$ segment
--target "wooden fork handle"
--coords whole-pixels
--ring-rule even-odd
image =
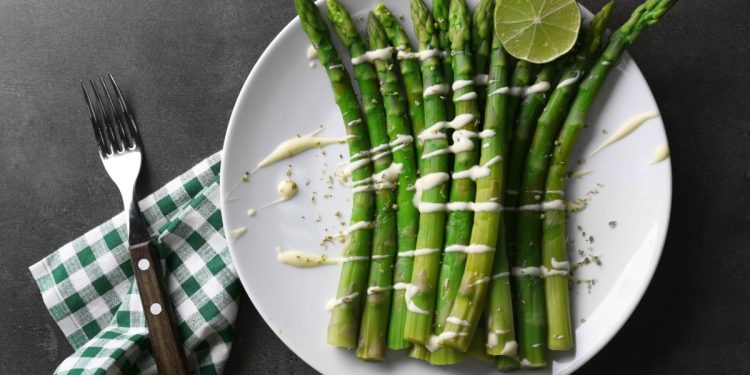
[[[160,264],[155,247],[151,242],[147,241],[129,247],[135,276],[139,291],[149,332],[149,337],[153,354],[156,362],[159,374],[170,374],[181,375],[188,374],[182,342],[176,328],[172,305],[165,287]]]

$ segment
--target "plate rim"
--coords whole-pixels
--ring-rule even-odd
[[[665,198],[668,202],[663,219],[665,227],[656,241],[655,260],[645,274],[644,282],[637,292],[637,297],[632,299],[630,304],[624,306],[622,318],[614,322],[613,328],[603,335],[594,349],[568,363],[562,371],[566,373],[572,373],[587,363],[603,349],[622,328],[631,317],[642,300],[652,281],[661,260],[669,229],[673,200],[673,179],[671,157],[661,163],[667,163],[665,194]],[[221,215],[226,238],[229,238],[225,202],[229,181],[225,179],[227,164],[224,158],[230,142],[233,137],[233,129],[240,125],[240,121],[236,116],[257,75],[257,67],[264,64],[272,51],[280,45],[283,38],[299,25],[299,16],[296,16],[282,28],[264,50],[254,64],[245,80],[236,100],[231,113],[222,147],[222,160],[220,170],[220,199]],[[256,303],[242,272],[235,266],[235,270],[245,292],[258,313],[276,336],[298,357],[311,367],[321,373],[325,373],[315,363],[311,362],[297,350],[297,345],[289,341],[287,337],[276,332],[263,307]],[[659,114],[662,129],[666,129],[661,115],[661,111],[651,88],[637,63],[626,49],[621,59],[627,56],[632,62],[634,67],[646,83],[647,91]],[[227,241],[231,257],[235,260],[235,250],[232,241]],[[578,3],[584,15],[592,16],[592,13],[582,4]],[[325,9],[325,0],[318,0],[314,3],[321,9]],[[665,130],[665,144],[669,145],[668,135]]]

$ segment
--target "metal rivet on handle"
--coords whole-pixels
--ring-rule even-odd
[[[139,260],[137,265],[140,270],[145,271],[149,269],[150,267],[150,263],[148,259],[142,259],[140,260]]]
[[[152,315],[159,315],[162,311],[162,307],[160,304],[156,303],[155,303],[150,306],[150,311]]]

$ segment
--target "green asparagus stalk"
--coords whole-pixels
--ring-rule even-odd
[[[570,103],[582,76],[589,69],[600,49],[605,30],[608,24],[613,4],[611,1],[602,8],[592,21],[582,37],[581,47],[571,65],[563,72],[562,77],[539,121],[523,170],[523,180],[520,190],[519,208],[527,208],[517,211],[517,222],[518,254],[538,254],[534,257],[541,257],[541,241],[542,219],[545,215],[540,215],[541,208],[538,204],[545,184],[550,152],[552,151],[554,138],[557,134],[565,113],[570,107]],[[559,332],[560,328],[566,329],[571,327],[555,327],[548,325],[547,346],[552,350],[566,350],[572,346],[572,331]],[[538,337],[534,337],[531,342],[520,341],[522,353],[534,350],[525,346],[537,343]],[[518,267],[532,267],[539,264],[523,262]],[[546,273],[544,268],[540,276],[544,277]],[[527,284],[523,282],[518,283],[522,286]],[[548,324],[557,322],[547,321]],[[523,277],[537,277],[529,275]],[[521,324],[527,322],[522,319]],[[525,261],[532,260],[526,257]]]
[[[516,301],[513,305],[516,311],[518,346],[521,357],[527,359],[530,365],[546,366],[546,328],[543,284],[537,274],[523,273],[519,275],[514,272],[516,291]],[[539,116],[547,101],[546,90],[531,94],[524,99],[515,129],[515,135],[511,143],[506,180],[506,191],[518,192],[531,136],[534,132]],[[514,254],[514,270],[525,269],[529,267],[538,267],[541,262],[538,239],[535,244],[525,233],[518,231],[518,216],[526,211],[527,206],[521,206],[517,212],[508,212],[509,222],[514,223],[517,232],[514,242],[508,245]],[[543,66],[537,75],[534,86],[549,89],[560,67],[569,60],[565,55]],[[513,194],[506,197],[508,206],[515,207],[518,202],[518,195]],[[535,191],[536,197],[541,198],[542,189]]]
[[[474,11],[471,32],[471,36],[474,64],[475,80],[477,84],[476,91],[478,95],[478,105],[481,113],[485,107],[486,97],[487,74],[489,67],[490,56],[493,34],[493,16],[494,0],[481,0]]]
[[[454,80],[452,68],[452,53],[450,46],[451,44],[449,34],[449,20],[450,0],[432,0],[432,12],[436,30],[438,34],[439,42],[437,48],[441,49],[446,54],[442,60],[443,74],[446,83],[451,84]],[[447,118],[453,118],[455,114],[453,106],[448,106],[446,109]]]
[[[480,118],[474,85],[474,76],[471,41],[471,15],[464,0],[450,0],[449,25],[450,48],[453,54],[452,67],[455,80],[453,98],[457,118],[466,118],[465,125],[453,133],[453,145],[455,154],[450,194],[450,203],[474,202],[476,185],[470,171],[479,161],[479,142]],[[460,210],[450,210],[446,228],[445,252],[443,256],[437,286],[437,297],[433,332],[438,338],[443,331],[461,281],[467,256],[465,250],[469,243],[471,235],[471,227],[474,215],[467,207]],[[464,354],[451,348],[440,347],[433,342],[427,348],[433,351],[429,361],[435,365],[448,365],[463,361]],[[433,318],[424,315],[423,319]]]
[[[360,183],[372,176],[372,165],[364,162],[358,163],[370,149],[369,137],[354,90],[351,85],[349,76],[341,63],[341,59],[331,41],[328,29],[316,5],[310,0],[295,0],[295,7],[304,30],[314,47],[319,51],[320,61],[330,79],[337,104],[341,112],[346,128],[350,158],[358,166],[352,172],[352,183]],[[334,346],[349,348],[354,348],[357,343],[357,336],[362,306],[361,300],[366,295],[369,260],[345,262],[343,267],[328,329],[328,343]],[[343,252],[344,257],[365,257],[369,259],[372,243],[373,231],[366,226],[349,234],[347,244]],[[369,222],[373,221],[373,193],[369,191],[358,191],[353,194],[351,223]]]
[[[536,65],[524,60],[521,60],[516,63],[511,80],[511,94],[509,97],[506,113],[509,126],[506,129],[506,142],[511,142],[514,134],[514,127],[520,106],[524,96],[523,88],[527,87],[529,84],[537,67]]]
[[[512,356],[516,355],[515,344],[515,333],[509,272],[509,266],[506,237],[507,229],[501,224],[498,235],[495,256],[493,262],[488,298],[486,348],[488,354],[499,356]],[[489,94],[485,114],[485,128],[495,126],[503,137],[500,143],[505,154],[505,128],[510,124],[505,114],[509,94],[496,92],[500,89],[509,85],[509,75],[506,55],[498,38],[494,35],[490,63],[490,69],[488,90]],[[504,217],[508,212],[503,210],[500,214],[500,221],[504,224]],[[499,203],[504,206],[505,194],[500,194]],[[498,363],[503,362],[502,357],[498,357]],[[504,174],[499,177],[504,178]]]
[[[549,328],[549,346],[557,351],[572,347],[572,326],[571,322],[568,289],[568,279],[569,265],[565,247],[566,224],[563,200],[564,174],[579,135],[585,124],[587,115],[606,78],[627,47],[633,44],[644,29],[657,23],[668,10],[675,4],[677,0],[648,0],[636,8],[628,21],[612,34],[606,47],[581,85],[557,139],[546,180],[546,187],[543,206],[545,210],[542,241],[542,265],[548,272],[545,279],[545,293],[547,297],[547,312]]]
[[[349,51],[356,81],[360,88],[362,103],[372,148],[370,152],[374,171],[374,177],[360,184],[352,184],[355,190],[375,190],[375,218],[368,285],[359,333],[359,341],[356,353],[358,357],[367,360],[380,360],[384,359],[387,327],[390,310],[390,291],[393,269],[393,265],[397,244],[397,231],[396,212],[393,207],[396,202],[395,179],[389,171],[392,161],[386,124],[386,116],[377,76],[374,68],[367,56],[367,50],[362,38],[356,29],[350,15],[338,0],[327,0],[328,17],[339,38]]]
[[[423,102],[423,90],[422,79],[418,60],[410,58],[399,58],[399,67],[408,99],[409,117],[411,121],[412,132],[415,137],[423,131],[425,127],[424,109]],[[398,20],[382,2],[376,6],[374,12],[384,29],[391,45],[395,47],[399,54],[406,56],[413,52],[411,43],[407,35]],[[415,139],[416,151],[417,158],[421,157],[424,141],[419,139]],[[411,268],[402,268],[410,279]],[[396,295],[400,294],[403,295],[403,291],[395,292]],[[405,345],[405,341],[401,340],[399,345]],[[407,279],[400,280],[407,283],[411,280]],[[398,263],[396,273],[400,273]],[[403,318],[401,321],[400,327],[403,327]],[[394,303],[394,314],[397,309]],[[403,311],[406,307],[402,307],[399,311]]]
[[[411,284],[406,286],[407,314],[404,329],[405,340],[422,345],[427,344],[432,330],[432,313],[434,307],[441,252],[444,242],[446,215],[444,207],[448,199],[448,187],[449,173],[448,155],[443,154],[421,160],[421,177],[416,184],[417,194],[422,196],[414,199],[419,202],[420,220]],[[440,93],[447,85],[443,79],[440,56],[434,54],[423,57],[421,68],[425,93],[424,102],[426,124],[430,125],[419,136],[426,140],[423,156],[449,148],[444,127],[446,119],[444,98]],[[426,5],[420,0],[411,0],[411,11],[420,51],[435,50],[438,46],[438,40],[432,17]]]
[[[398,173],[397,207],[398,249],[401,253],[415,250],[418,219],[419,214],[413,203],[414,193],[413,187],[417,177],[417,164],[410,127],[405,94],[396,71],[392,69],[393,60],[390,55],[381,59],[376,59],[374,63],[380,83],[387,119],[387,129],[394,161],[394,172]],[[394,283],[404,282],[404,267],[411,271],[413,257],[398,257],[398,262],[392,271],[393,258],[383,258],[384,266],[389,266],[388,270],[383,268],[378,271],[382,277],[383,285],[377,285],[375,290],[381,292],[368,294],[368,303],[375,293],[383,298],[390,298],[391,276],[395,271]],[[377,304],[384,309],[378,315],[376,335],[375,344],[361,350],[368,352],[374,351],[378,352],[378,359],[382,359],[386,337],[386,331],[389,327],[389,312],[386,308],[392,307],[389,299]],[[374,51],[388,49],[388,39],[382,26],[374,15],[369,15],[367,31],[370,49]],[[400,296],[395,296],[393,300],[400,303],[400,317],[405,318],[405,302],[402,290]],[[363,322],[368,316],[368,304],[365,308]],[[373,260],[372,277],[377,260]],[[378,233],[376,226],[375,235],[376,244]],[[390,260],[390,264],[385,264],[385,260]],[[367,329],[363,323],[362,331]],[[410,263],[405,267],[404,261]],[[401,348],[399,344],[393,346]],[[395,327],[391,322],[390,327]],[[370,355],[370,359],[376,358]]]
[[[461,282],[445,328],[439,340],[445,345],[461,351],[466,351],[469,347],[477,328],[478,322],[485,307],[487,290],[492,277],[493,259],[495,255],[498,239],[502,208],[501,203],[504,184],[504,174],[505,164],[503,160],[506,144],[504,127],[505,123],[506,96],[501,92],[497,92],[500,83],[507,79],[504,56],[499,41],[494,40],[493,44],[490,73],[493,82],[490,86],[491,94],[488,98],[488,103],[485,114],[485,124],[483,133],[487,133],[482,140],[480,161],[477,174],[475,211],[469,244],[466,249],[467,259]],[[501,252],[498,256],[506,256]]]

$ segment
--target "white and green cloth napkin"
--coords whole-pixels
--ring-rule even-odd
[[[178,327],[192,372],[200,374],[220,374],[225,366],[231,347],[241,287],[232,264],[221,220],[218,178],[221,154],[216,153],[140,202],[140,206],[158,249],[166,275],[167,286],[174,308]],[[41,292],[45,305],[75,350],[56,370],[55,374],[133,374],[156,373],[156,366],[150,351],[148,333],[127,247],[126,216],[123,212],[62,247],[32,266],[30,270]]]

